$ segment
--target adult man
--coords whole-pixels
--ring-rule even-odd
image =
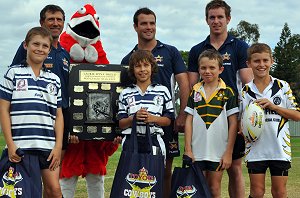
[[[161,42],[155,38],[156,30],[156,16],[154,12],[148,8],[141,8],[136,11],[133,18],[133,25],[138,37],[138,43],[128,55],[124,57],[121,63],[128,65],[130,56],[132,53],[138,49],[147,50],[151,51],[156,59],[159,69],[158,73],[154,77],[153,82],[160,83],[168,88],[174,101],[174,91],[175,79],[180,87],[180,111],[174,123],[173,123],[168,127],[164,127],[164,134],[163,138],[166,146],[167,155],[164,184],[164,197],[169,197],[171,182],[171,173],[173,157],[180,155],[178,141],[178,131],[183,131],[184,129],[186,114],[185,116],[184,110],[190,90],[185,66],[182,58],[177,49],[173,46],[168,45]]]
[[[228,86],[232,87],[237,94],[241,87],[241,83],[248,83],[252,78],[252,71],[246,66],[247,53],[246,53],[248,46],[246,43],[228,34],[227,30],[227,26],[231,19],[231,8],[225,1],[219,0],[213,0],[206,5],[206,21],[210,29],[210,35],[202,42],[191,48],[189,55],[188,75],[190,82],[191,87],[199,80],[198,67],[198,57],[204,50],[212,48],[218,50],[223,57],[223,62],[224,70],[220,76]],[[232,157],[232,165],[227,171],[229,178],[229,186],[228,188],[230,197],[245,197],[244,184],[244,179],[242,173],[242,157],[244,154],[245,145],[243,137],[239,134],[237,136]]]
[[[67,117],[68,99],[68,81],[69,69],[70,57],[68,53],[61,47],[58,40],[64,26],[65,14],[63,10],[59,6],[55,5],[47,5],[41,10],[40,15],[40,25],[46,28],[50,31],[53,38],[52,48],[48,56],[44,62],[45,67],[49,69],[59,77],[61,81],[62,101],[62,107],[64,118],[65,127],[64,132],[64,139],[62,149],[65,150],[67,145],[68,137],[67,123],[68,115]],[[45,182],[48,178],[43,178],[44,186],[44,197],[56,197],[56,195],[61,194],[60,186],[58,185],[53,189],[48,188]],[[20,63],[26,60],[26,51],[24,48],[22,43],[19,48],[15,56],[11,65],[15,65]]]

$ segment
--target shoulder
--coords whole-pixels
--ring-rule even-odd
[[[231,35],[229,35],[229,39],[236,45],[234,45],[237,49],[242,48],[249,48],[249,46],[246,42]]]

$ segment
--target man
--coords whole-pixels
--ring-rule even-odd
[[[64,12],[59,6],[55,5],[47,5],[41,10],[40,15],[40,25],[46,28],[50,31],[53,38],[52,48],[48,56],[44,62],[45,67],[49,69],[59,77],[61,81],[62,101],[62,108],[64,120],[64,131],[63,144],[62,149],[65,150],[67,146],[68,136],[67,122],[68,118],[67,113],[69,96],[68,95],[68,85],[69,71],[70,57],[68,53],[61,47],[58,40],[64,26],[65,16]],[[21,43],[11,65],[20,64],[26,60],[26,55],[27,51],[23,48],[23,43]],[[61,192],[59,184],[56,188],[58,189],[51,189],[45,188],[44,194],[45,198],[49,194],[55,190]],[[62,154],[63,157],[63,151]]]
[[[244,42],[228,34],[227,30],[227,26],[231,19],[231,8],[225,1],[219,0],[213,0],[206,5],[206,21],[210,29],[210,35],[202,42],[191,48],[189,55],[188,75],[191,87],[192,86],[199,81],[198,65],[198,57],[204,50],[214,48],[223,56],[223,62],[224,70],[220,76],[225,82],[229,86],[237,93],[241,88],[241,83],[244,84],[252,80],[252,74],[251,69],[247,68],[246,62],[247,58],[247,51],[248,45]],[[229,186],[228,188],[230,197],[245,197],[244,180],[242,173],[242,158],[244,154],[245,146],[244,140],[242,135],[238,133],[236,140],[232,157],[232,165],[227,171],[229,178]]]
[[[180,91],[180,111],[174,123],[172,122],[170,126],[164,128],[164,134],[163,138],[166,146],[166,152],[167,154],[164,183],[164,197],[169,197],[171,186],[171,178],[173,157],[180,155],[178,141],[178,132],[184,130],[185,120],[186,116],[184,112],[184,109],[187,103],[187,99],[190,91],[188,79],[185,66],[182,58],[178,50],[173,46],[168,45],[161,42],[155,38],[156,30],[156,16],[154,12],[148,8],[141,8],[135,12],[133,19],[134,24],[133,25],[138,37],[138,43],[128,55],[124,57],[120,64],[128,65],[131,54],[138,49],[151,51],[157,62],[159,68],[158,72],[154,77],[153,82],[161,84],[168,88],[172,96],[173,102],[175,98],[174,93],[175,80],[177,81]]]

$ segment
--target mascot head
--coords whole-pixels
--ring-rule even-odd
[[[66,31],[69,34],[76,40],[80,43],[84,43],[89,44],[97,42],[98,39],[99,41],[100,35],[100,27],[99,18],[92,4],[86,4],[86,5],[79,9],[71,18],[67,26]]]

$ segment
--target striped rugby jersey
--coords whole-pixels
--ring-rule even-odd
[[[153,84],[149,85],[145,93],[142,93],[141,89],[135,84],[131,86],[124,89],[120,94],[119,98],[119,102],[118,120],[132,116],[141,108],[146,108],[149,113],[156,116],[164,116],[174,120],[174,110],[172,100],[170,93],[166,87],[162,85],[157,84]],[[163,131],[161,127],[154,124],[150,124],[150,133],[158,133],[163,135]],[[142,134],[146,133],[145,129],[146,129],[144,122],[137,122],[137,132]],[[131,134],[131,127],[121,132],[124,134]]]
[[[54,128],[56,116],[56,110],[61,107],[62,100],[61,95],[61,85],[58,76],[44,69],[40,70],[40,76],[36,77],[31,67],[23,65],[17,65],[9,68],[7,72],[4,76],[4,80],[0,87],[0,98],[11,102],[10,114],[11,120],[11,128],[13,140],[16,145],[24,150],[31,150],[48,151],[52,150],[55,144],[55,135]]]
[[[186,109],[185,107],[185,112],[193,116],[192,148],[193,153],[196,161],[209,160],[207,161],[219,162],[222,156],[226,149],[228,138],[228,122],[227,118],[232,115],[238,112],[238,106],[237,97],[233,90],[225,84],[223,80],[220,78],[218,87],[215,91],[210,97],[211,98],[206,98],[203,81],[194,85],[190,95],[188,99],[188,103]]]

